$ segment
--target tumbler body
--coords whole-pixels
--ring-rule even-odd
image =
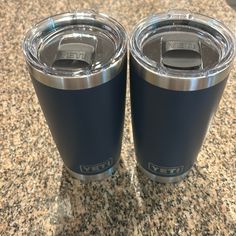
[[[64,13],[44,19],[29,30],[24,39],[23,49],[33,85],[50,130],[65,166],[73,176],[82,180],[99,180],[110,176],[117,167],[120,155],[124,118],[126,83],[127,51],[127,36],[125,30],[117,21],[110,17],[93,11],[83,11],[85,12]]]
[[[136,157],[139,168],[150,178],[159,182],[178,182],[184,178],[195,162],[204,140],[212,118],[217,108],[223,93],[235,55],[235,42],[232,32],[221,23],[206,16],[178,10],[154,15],[139,22],[134,29],[130,41],[130,81],[131,101],[132,123]]]
[[[82,175],[95,174],[108,170],[118,162],[120,155],[124,117],[126,79],[126,67],[124,63],[122,71],[114,78],[108,82],[93,88],[78,90],[63,90],[49,87],[41,83],[32,77],[32,81],[42,109],[55,142],[65,165],[71,170]]]
[[[210,122],[222,95],[227,79],[225,79],[218,84],[207,89],[192,91],[176,91],[160,88],[149,83],[139,76],[131,64],[131,93],[132,121],[134,141],[136,153],[137,161],[141,167],[153,174],[161,177],[170,176],[170,177],[179,175],[184,176],[190,170],[194,163],[200,150]]]

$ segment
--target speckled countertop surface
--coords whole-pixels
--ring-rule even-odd
[[[72,0],[56,1],[28,0],[8,1],[0,0],[0,17],[0,120],[0,235],[179,235],[236,235],[236,79],[236,67],[235,65],[210,131],[200,154],[196,165],[185,180],[177,184],[159,184],[147,179],[135,168],[135,157],[131,133],[130,114],[130,105],[128,100],[122,154],[119,169],[112,178],[101,182],[84,185],[69,176],[63,166],[41,111],[26,69],[21,49],[21,43],[24,33],[32,24],[49,15],[71,10],[92,8],[111,15],[119,21],[130,31],[133,25],[141,18],[151,13],[163,11],[172,8],[183,8],[209,15],[225,22],[236,33],[236,14],[235,9],[222,0],[204,0],[200,1],[186,0],[173,1],[157,0],[108,0],[86,1]]]

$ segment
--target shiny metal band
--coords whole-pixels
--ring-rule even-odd
[[[153,85],[157,86],[158,87],[170,90],[181,91],[192,91],[209,88],[219,83],[228,77],[230,71],[232,67],[232,65],[221,71],[216,74],[209,75],[208,77],[203,76],[201,77],[195,77],[193,76],[188,78],[186,77],[180,78],[182,77],[172,77],[169,75],[159,74],[152,71],[147,67],[143,64],[135,59],[131,53],[130,57],[132,70],[135,70],[138,75],[146,81]]]
[[[116,164],[115,164],[107,170],[101,173],[93,175],[86,175],[80,174],[76,172],[73,171],[65,165],[66,168],[71,175],[72,176],[77,179],[82,180],[80,181],[87,183],[85,182],[98,181],[103,180],[109,177],[117,170],[119,163],[119,161],[117,161]]]
[[[189,172],[191,170],[189,170],[182,174],[177,176],[169,176],[171,177],[164,176],[160,176],[153,174],[145,169],[139,164],[138,163],[138,167],[141,171],[142,172],[149,178],[152,180],[162,183],[174,183],[179,182],[185,178]]]
[[[66,90],[72,90],[85,89],[95,87],[107,82],[111,80],[120,73],[124,66],[126,66],[126,53],[123,58],[116,62],[108,68],[98,72],[99,73],[90,74],[86,76],[70,77],[65,77],[45,74],[44,72],[37,69],[28,64],[28,66],[31,76],[43,84],[54,88]]]

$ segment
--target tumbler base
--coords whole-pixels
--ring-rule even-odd
[[[72,177],[73,177],[80,180],[80,181],[85,182],[98,181],[103,180],[107,178],[113,174],[117,169],[118,168],[119,160],[118,162],[112,166],[112,167],[105,171],[104,172],[93,175],[86,175],[80,174],[76,172],[73,171],[65,165],[64,165]]]
[[[141,171],[142,172],[148,177],[152,180],[156,181],[160,183],[174,183],[179,182],[184,179],[189,172],[190,170],[187,171],[180,175],[176,176],[159,176],[152,173],[143,168],[142,166],[138,164],[138,167]]]

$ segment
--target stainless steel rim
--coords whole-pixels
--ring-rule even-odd
[[[149,178],[152,180],[153,180],[160,183],[174,183],[182,181],[187,175],[188,174],[190,170],[189,170],[182,174],[177,176],[169,176],[171,177],[164,176],[160,176],[153,174],[145,169],[139,164],[138,163],[138,167],[141,171],[143,173]]]
[[[92,75],[87,75],[89,76],[78,78],[80,77],[65,77],[50,75],[48,75],[41,71],[35,68],[30,65],[28,65],[29,71],[32,77],[37,80],[43,84],[53,88],[67,90],[71,90],[86,89],[95,87],[105,83],[116,77],[122,70],[125,65],[126,67],[125,61],[126,63],[126,53],[122,60],[120,60],[113,64],[109,69],[101,71]]]
[[[226,69],[221,71],[214,75],[209,75],[208,78],[207,78],[203,76],[198,78],[192,77],[186,78],[170,77],[162,75],[159,75],[150,70],[149,68],[144,65],[142,65],[131,53],[130,57],[131,65],[132,70],[135,70],[138,75],[146,81],[151,84],[158,87],[170,90],[179,91],[194,91],[208,88],[213,86],[219,83],[228,77],[229,74],[232,67],[232,65],[228,66]]]
[[[106,179],[111,176],[117,170],[119,163],[119,161],[117,161],[112,167],[105,171],[101,173],[94,175],[83,175],[73,171],[65,165],[64,165],[68,171],[74,178],[78,179],[83,182],[85,182],[100,181]]]

